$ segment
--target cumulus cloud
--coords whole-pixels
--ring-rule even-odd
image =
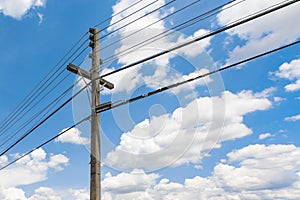
[[[283,120],[287,121],[291,121],[294,122],[300,120],[300,115],[294,115],[296,116],[287,117]]]
[[[102,182],[102,186],[104,191],[108,191],[114,193],[125,193],[129,191],[133,191],[137,192],[138,191],[142,191],[146,190],[149,186],[151,186],[155,184],[155,180],[159,177],[157,174],[147,174],[142,170],[140,170],[136,169],[129,173],[121,173],[116,176],[112,176],[110,173],[106,174],[105,178]]]
[[[34,9],[40,7],[44,7],[46,4],[46,0],[1,0],[0,3],[0,12],[7,16],[8,16],[12,17],[16,19],[20,19],[26,14],[27,14],[30,9]]]
[[[297,60],[293,60],[289,63],[283,63],[279,68],[279,70],[274,73],[278,78],[286,79],[292,81],[296,81],[292,83],[285,86],[285,90],[291,92],[297,91],[300,90],[300,59],[295,59]]]
[[[119,23],[114,23],[131,14],[133,10],[137,10],[149,4],[149,2],[144,1],[120,14],[116,14],[135,2],[131,0],[120,0],[113,8],[113,17],[110,23],[112,25],[109,29],[109,31],[116,31],[116,35],[123,39],[120,44],[114,46],[115,48],[107,55],[103,55],[104,59],[112,54],[118,54],[118,59],[118,63],[127,65],[146,57],[150,56],[204,34],[208,32],[208,30],[202,29],[197,30],[190,36],[185,36],[179,33],[175,33],[167,37],[158,37],[153,39],[154,36],[168,32],[164,21],[160,21],[159,20],[171,9],[161,9],[142,18],[133,23],[130,23],[134,20],[141,17],[155,9],[165,4],[165,0],[158,1],[152,5],[143,9],[139,12],[123,20]],[[201,67],[194,67],[194,69],[189,72],[184,74],[173,69],[170,60],[177,56],[181,56],[186,59],[193,58],[205,53],[205,49],[210,46],[211,37],[207,39],[168,54],[164,55],[135,67],[107,77],[108,80],[116,85],[115,89],[111,92],[115,93],[120,92],[125,92],[129,93],[139,86],[145,85],[151,88],[156,88],[159,86],[165,86],[178,81],[175,80],[184,80],[181,75],[189,76],[189,74],[196,73],[210,67],[208,63],[203,62]],[[145,30],[135,33],[135,32],[156,21],[160,22],[154,24]],[[136,45],[145,40],[149,40],[152,41],[136,46]],[[120,30],[118,29],[129,23],[131,24]],[[106,46],[106,42],[110,44],[109,38],[102,46]],[[200,85],[203,82],[196,82]],[[134,46],[135,48],[127,50]],[[125,51],[127,53],[118,53]]]
[[[89,191],[86,190],[88,189],[70,189],[68,192],[71,194],[72,198],[72,199],[81,200],[89,200],[90,198]]]
[[[298,13],[300,6],[300,4],[296,3],[295,4],[263,17],[259,18],[254,21],[235,28],[228,31],[229,36],[238,36],[244,43],[236,47],[229,53],[229,57],[226,64],[233,63],[249,56],[269,50],[293,41],[300,37],[300,26],[294,26],[294,20]],[[279,0],[252,0],[250,1],[245,1],[227,10],[222,11],[217,18],[219,25],[226,25],[229,23],[249,15],[267,8],[283,1]]]
[[[145,171],[139,169],[135,169],[128,173],[124,172],[114,175],[107,173],[102,181],[102,195],[104,200],[128,200],[135,199],[148,200],[171,199],[222,199],[287,199],[296,200],[300,198],[300,165],[299,161],[300,157],[300,148],[293,145],[260,145],[256,144],[247,146],[243,148],[234,150],[226,155],[228,156],[215,166],[210,176],[206,177],[197,176],[186,179],[181,183],[174,182],[166,178],[162,178],[158,173],[145,173]],[[41,200],[45,199],[54,200],[67,199],[86,200],[90,198],[86,189],[73,189],[58,192],[51,188],[47,187],[40,187],[35,190],[31,196],[27,197],[25,193],[22,189],[14,187],[5,188],[1,187],[0,192],[0,198],[8,200]],[[42,156],[37,156],[38,159],[44,156],[41,151]]]
[[[168,165],[178,166],[187,163],[197,163],[201,161],[211,149],[221,147],[222,142],[244,137],[252,133],[252,130],[243,123],[243,117],[249,113],[270,108],[272,104],[267,98],[257,94],[254,94],[250,91],[243,91],[237,94],[225,91],[221,97],[205,97],[199,98],[193,101],[185,107],[177,108],[172,114],[165,114],[145,120],[138,124],[130,131],[123,134],[119,145],[112,151],[108,153],[104,163],[122,169],[142,168],[151,170]]]
[[[270,137],[271,137],[275,136],[269,133],[263,133],[265,134],[260,134],[259,137],[260,140],[263,140]]]
[[[227,155],[229,159],[227,164],[220,164],[215,167],[214,171],[214,175],[221,184],[234,190],[260,190],[291,187],[295,183],[299,181],[299,176],[297,172],[300,166],[298,159],[300,155],[300,149],[292,145],[272,145],[268,146],[264,145],[251,145],[249,146],[232,152]]]
[[[84,145],[89,144],[89,139],[81,136],[81,131],[79,129],[75,128],[71,128],[71,129],[61,135],[55,140],[56,142],[67,143],[76,144],[80,144]],[[66,130],[67,129],[63,129],[62,132]]]
[[[192,178],[185,179],[183,183],[177,183],[165,178],[161,179],[159,175],[154,173],[146,174],[139,169],[139,173],[123,173],[115,176],[107,175],[103,181],[106,185],[103,190],[105,199],[123,200],[138,199],[154,200],[159,199],[221,199],[294,199],[300,199],[300,176],[299,172],[300,166],[299,162],[300,156],[300,149],[293,145],[250,145],[241,149],[230,152],[222,163],[216,165],[211,176],[205,177],[196,176]],[[141,187],[139,178],[144,181]],[[132,185],[136,184],[137,189]]]
[[[47,155],[45,151],[41,148],[31,153],[31,154],[16,162],[14,165],[0,171],[0,177],[1,175],[0,184],[0,188],[8,188],[22,185],[26,185],[42,181],[47,179],[48,170],[53,169],[58,171],[63,169],[63,167],[67,165],[69,161],[67,157],[61,154],[54,155],[50,155],[47,160]]]
[[[14,187],[11,187],[6,189],[0,188],[0,198],[6,200],[89,200],[89,193],[90,192],[85,189],[78,189],[60,190],[56,191],[55,189],[47,187],[40,187],[34,190],[33,194],[31,196],[27,195],[23,189]]]
[[[27,199],[30,200],[61,200],[60,196],[52,189],[47,187],[41,187],[35,190],[35,194],[29,198]]]

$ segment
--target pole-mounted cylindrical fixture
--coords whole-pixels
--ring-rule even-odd
[[[97,41],[95,40],[97,40],[95,36],[96,34],[100,34],[99,33],[98,29],[94,28],[90,28],[89,31],[90,35],[89,38],[90,42],[89,45],[91,48],[95,48],[95,44]]]

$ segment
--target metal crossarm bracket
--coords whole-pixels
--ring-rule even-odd
[[[102,110],[108,108],[110,108],[112,106],[112,102],[110,101],[111,102],[107,102],[99,105],[95,107],[96,114],[97,113],[98,113]]]
[[[91,75],[91,73],[90,72],[80,68],[71,63],[67,66],[67,70],[75,74],[80,75],[87,79],[92,80]],[[111,90],[112,89],[114,88],[114,84],[102,78],[100,78],[100,85],[102,85],[107,88]]]

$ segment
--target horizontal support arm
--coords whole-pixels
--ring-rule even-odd
[[[81,76],[90,80],[92,80],[91,75],[91,73],[74,65],[74,64],[70,63],[67,67],[67,70],[73,73]],[[107,88],[111,90],[112,89],[114,88],[114,84],[102,78],[100,78],[100,85],[102,85]]]

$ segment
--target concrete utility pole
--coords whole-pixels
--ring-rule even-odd
[[[91,54],[92,62],[92,66],[90,71],[87,71],[78,67],[71,63],[67,66],[67,70],[71,71],[71,72],[81,76],[92,81],[91,110],[91,133],[90,156],[90,200],[101,200],[101,165],[100,161],[101,157],[100,136],[100,114],[96,112],[96,110],[108,107],[112,104],[107,104],[100,105],[100,84],[109,89],[113,89],[115,85],[99,77],[100,65],[101,64],[100,57],[100,31],[96,28],[90,28],[90,39],[91,41],[89,45],[92,49],[92,56]]]
[[[100,114],[96,113],[95,109],[100,103],[100,89],[99,80],[94,80],[99,77],[100,63],[100,34],[98,28],[90,29],[91,37],[91,41],[90,45],[92,48],[92,60],[91,77],[92,81],[91,112],[91,130],[90,163],[90,200],[101,200],[101,170],[100,161],[101,157],[100,144]]]

